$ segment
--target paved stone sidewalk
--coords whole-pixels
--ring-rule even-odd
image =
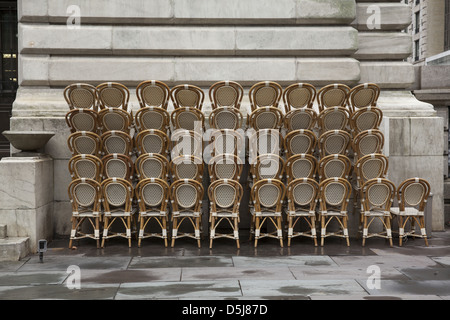
[[[240,250],[236,249],[234,242],[228,239],[215,240],[214,249],[209,249],[205,240],[201,249],[197,248],[195,241],[189,239],[177,241],[176,248],[165,248],[158,239],[144,241],[141,249],[134,242],[132,248],[128,248],[124,240],[110,241],[104,249],[97,249],[94,242],[78,242],[76,250],[69,250],[65,239],[51,242],[41,264],[37,254],[17,262],[0,262],[0,300],[11,299],[64,299],[73,300],[112,299],[229,300],[262,300],[266,299],[333,300],[391,299],[450,300],[450,231],[433,234],[428,248],[421,239],[410,240],[402,247],[390,248],[383,239],[370,239],[364,248],[357,239],[352,240],[349,248],[339,239],[327,239],[324,247],[314,247],[310,239],[295,239],[290,248],[280,248],[277,241],[270,239],[261,240],[256,250],[250,242],[242,241]]]

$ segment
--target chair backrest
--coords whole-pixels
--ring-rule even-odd
[[[355,170],[357,181],[358,186],[360,187],[367,181],[371,179],[378,178],[386,178],[387,173],[389,164],[387,156],[377,153],[379,154],[369,154],[364,156],[357,160],[355,166]]]
[[[183,179],[187,179],[196,180],[200,182],[202,181],[203,170],[204,168],[204,164],[201,158],[196,157],[192,155],[183,155],[175,158],[171,161],[169,166],[171,175],[173,181]]]
[[[347,102],[353,113],[359,109],[359,108],[371,106],[376,106],[380,93],[380,87],[374,83],[365,83],[356,86],[352,88],[349,92],[348,96],[348,100]]]
[[[174,109],[177,109],[183,107],[195,108],[201,110],[204,100],[205,95],[202,89],[194,85],[186,84],[182,84],[174,87],[170,90],[170,96],[173,103]]]
[[[102,197],[101,186],[99,182],[93,179],[79,178],[71,181],[68,188],[68,194],[72,204],[72,212],[75,213],[86,212],[90,212],[99,214],[101,207],[101,201]]]
[[[389,213],[391,207],[395,196],[396,190],[394,183],[387,179],[383,178],[377,178],[366,181],[362,186],[362,200],[361,200],[364,211],[369,211],[373,209],[385,211],[387,213]]]
[[[134,189],[132,185],[128,180],[117,178],[110,178],[103,180],[101,185],[102,189],[103,203],[105,214],[111,213],[115,210],[119,210],[124,212],[124,214],[130,214],[132,209],[132,204],[134,193]]]
[[[135,188],[135,195],[138,201],[140,211],[143,212],[154,210],[160,212],[166,212],[169,199],[170,199],[170,187],[167,182],[162,179],[154,178],[147,178],[139,181]]]
[[[257,181],[252,187],[251,190],[251,194],[254,204],[255,212],[260,212],[268,210],[271,211],[281,213],[284,197],[285,199],[286,188],[283,182],[279,180],[275,179],[265,179]]]
[[[301,109],[294,109],[288,112],[284,116],[284,120],[283,120],[285,128],[289,131],[298,130],[300,129],[311,130],[315,127],[317,120],[317,113],[311,108],[303,108]]]
[[[157,153],[144,153],[137,158],[135,162],[135,167],[136,175],[139,180],[147,179],[151,178],[166,179],[168,178],[169,166],[169,162],[167,159],[167,157]]]
[[[320,112],[318,116],[318,121],[319,129],[321,133],[332,130],[348,130],[348,126],[350,117],[350,113],[348,109],[343,107],[329,107]]]
[[[238,131],[229,129],[223,129],[221,130],[213,130],[209,139],[210,143],[212,156],[223,154],[233,154],[238,156],[244,152],[245,152],[245,139]]]
[[[211,212],[216,212],[222,209],[227,209],[234,213],[238,214],[239,212],[240,201],[241,201],[243,194],[243,188],[239,182],[235,180],[219,179],[211,183],[208,189],[208,197],[210,201],[211,205]]]
[[[417,207],[418,211],[424,212],[427,201],[431,191],[431,187],[428,181],[422,178],[415,177],[407,179],[400,183],[397,190],[397,195],[400,211],[404,211],[408,207]]]
[[[171,136],[171,148],[171,157],[174,158],[180,155],[193,155],[201,158],[203,155],[203,136],[199,132],[190,130],[178,129],[173,132]]]
[[[356,135],[353,140],[353,148],[356,159],[366,155],[376,153],[382,153],[384,145],[384,134],[380,130],[376,129],[371,129],[369,130],[363,131]]]
[[[71,133],[78,131],[88,131],[96,133],[99,131],[98,114],[96,111],[89,109],[83,109],[73,109],[66,113],[65,117],[66,123],[70,129]]]
[[[310,154],[297,154],[288,158],[285,164],[285,168],[286,178],[288,183],[296,179],[305,178],[309,178],[314,179],[316,175],[318,164],[316,157]]]
[[[341,154],[331,154],[320,159],[318,166],[319,180],[320,181],[330,178],[338,177],[348,179],[350,172],[352,168],[352,163],[350,159],[346,156]]]
[[[136,113],[135,117],[135,121],[136,127],[138,132],[149,129],[156,129],[164,132],[168,131],[170,124],[170,116],[168,112],[164,109],[159,107],[144,107],[139,109]]]
[[[202,201],[204,193],[204,189],[202,183],[195,180],[184,179],[182,180],[177,180],[172,183],[170,187],[170,195],[172,206],[173,212],[178,212],[185,209],[191,210],[195,212],[201,212]]]
[[[331,84],[325,86],[318,90],[317,95],[317,100],[319,109],[319,113],[320,112],[327,108],[337,106],[346,107],[349,92],[351,89],[347,85],[341,84]]]
[[[151,107],[156,107],[161,108],[167,110],[170,97],[170,89],[164,82],[155,80],[147,80],[140,83],[136,88],[136,95],[139,102],[140,108]]]
[[[97,134],[92,132],[84,131],[79,131],[72,133],[69,137],[67,141],[69,149],[72,155],[81,154],[89,154],[93,155],[100,156],[102,151],[102,138]]]
[[[210,176],[210,180],[213,181],[222,179],[235,180],[239,181],[244,165],[242,160],[234,154],[220,154],[211,158],[208,165],[208,171]]]
[[[133,118],[131,114],[127,111],[123,109],[107,107],[100,110],[98,114],[99,124],[101,127],[102,132],[113,131],[122,131],[130,134],[131,127],[133,122]]]
[[[107,154],[102,158],[103,166],[103,173],[104,179],[111,178],[119,178],[127,180],[132,181],[134,177],[134,164],[132,160],[128,155],[122,154]]]
[[[287,158],[291,157],[292,155],[299,154],[311,154],[314,152],[317,142],[317,138],[315,134],[310,130],[298,129],[300,130],[295,130],[288,133],[284,139],[284,149],[286,150],[286,154]]]
[[[204,129],[205,117],[203,113],[200,109],[190,107],[179,107],[171,113],[171,119],[174,129],[196,130],[200,130]]]
[[[253,161],[255,161],[257,156],[263,154],[274,154],[281,155],[283,148],[283,137],[279,131],[275,129],[262,129],[257,131],[249,132],[250,135],[249,140],[249,160],[251,165]]]
[[[359,109],[352,113],[349,123],[353,136],[355,136],[359,133],[366,130],[374,129],[378,129],[382,120],[383,116],[382,110],[377,107],[368,106],[370,107],[363,107]]]
[[[294,109],[312,108],[317,94],[316,88],[312,85],[307,83],[296,83],[288,86],[283,92],[282,96],[286,113]]]
[[[253,180],[256,181],[264,179],[277,179],[282,180],[285,168],[285,164],[283,159],[279,155],[273,154],[262,154],[257,157],[255,163],[252,163],[250,168]]]
[[[242,99],[243,99],[244,91],[243,87],[239,83],[232,81],[220,81],[213,84],[209,89],[209,97],[211,102],[211,106],[212,110],[223,107],[230,107],[235,108],[239,110]]]
[[[318,198],[319,185],[314,179],[308,178],[299,178],[291,181],[287,186],[287,190],[288,210],[291,211],[295,211],[298,207],[306,209],[306,211],[313,213],[316,207]]]
[[[103,133],[101,137],[102,143],[102,150],[103,154],[112,154],[116,153],[123,154],[130,156],[132,155],[133,147],[133,140],[131,136],[127,133],[122,131],[108,131]]]
[[[66,101],[70,109],[91,109],[98,112],[98,93],[96,87],[92,85],[84,83],[76,83],[70,85],[65,88],[63,93]]]
[[[324,157],[331,154],[340,154],[347,155],[349,148],[351,144],[351,135],[347,131],[341,130],[332,130],[324,133],[320,136],[318,142],[320,157]]]
[[[135,144],[139,155],[147,153],[156,153],[161,154],[165,156],[168,154],[169,146],[170,141],[168,135],[162,131],[155,129],[147,129],[139,132],[135,139]]]
[[[100,109],[109,108],[107,107],[116,108],[121,108],[128,111],[128,104],[130,96],[130,92],[126,86],[120,83],[114,82],[107,82],[98,85],[97,88],[99,101]]]
[[[279,129],[282,125],[282,121],[284,116],[282,112],[279,108],[271,107],[260,107],[251,112],[249,116],[249,126],[256,130],[265,129]]]
[[[278,83],[271,81],[263,81],[255,84],[250,88],[249,93],[249,98],[252,112],[253,111],[258,108],[263,107],[273,107],[277,108],[282,95],[282,87]]]
[[[220,107],[213,109],[209,116],[209,124],[211,128],[218,129],[231,129],[236,130],[242,128],[243,120],[243,116],[241,112],[237,108],[225,107]]]
[[[319,197],[320,209],[322,212],[326,212],[330,210],[339,212],[343,214],[347,212],[348,204],[352,189],[350,182],[346,179],[336,177],[323,180],[319,185]]]
[[[78,179],[83,178],[95,180],[99,182],[102,180],[103,166],[102,160],[98,157],[94,155],[86,154],[79,154],[70,158],[68,164],[68,168],[72,179]]]

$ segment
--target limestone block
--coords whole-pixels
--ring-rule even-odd
[[[17,0],[18,10],[18,22],[48,22],[48,0]]]
[[[308,82],[317,85],[326,85],[332,83],[344,83],[352,85],[359,81],[360,77],[360,70],[359,63],[357,60],[350,58],[299,58],[297,61],[296,81],[301,82]]]
[[[385,149],[387,152],[384,153],[388,156],[409,156],[411,153],[411,122],[409,118],[401,117],[384,117],[383,120],[385,123],[383,127],[381,127],[385,137]]]
[[[440,89],[438,88],[446,89],[450,88],[450,65],[428,65],[421,67],[421,89]]]
[[[83,26],[79,29],[70,29],[63,25],[45,25],[27,24],[21,23],[19,26],[20,52],[23,54],[31,53],[36,54],[92,54],[100,53],[105,54],[112,54],[112,26]]]
[[[54,201],[69,201],[68,192],[68,187],[71,181],[71,177],[68,168],[68,164],[69,160],[54,160],[54,182],[53,180],[54,187]]]
[[[11,126],[14,126],[13,122],[15,117],[19,118],[63,116],[67,113],[68,107],[63,95],[63,88],[52,89],[43,87],[34,87],[20,86],[16,94],[16,99],[13,104]],[[43,130],[43,123],[36,121],[27,123],[34,130]]]
[[[427,118],[417,117],[413,117],[411,120],[411,155],[416,156],[442,156],[444,151],[443,140],[444,131],[443,126],[443,119],[440,117],[431,117]]]
[[[18,62],[18,73],[19,85],[24,86],[45,86],[49,85],[49,65],[50,57],[47,55],[19,55]]]
[[[384,117],[424,117],[435,116],[436,112],[433,106],[429,103],[423,102],[418,100],[410,91],[402,90],[381,90],[380,96],[377,104],[383,111]]]
[[[355,59],[362,60],[401,60],[410,56],[412,52],[411,40],[411,36],[405,33],[399,32],[359,32],[358,37],[359,42],[358,49],[353,56]]]
[[[373,3],[374,1],[367,1],[372,3],[361,3],[359,0],[356,7],[357,13],[357,18],[353,21],[351,25],[354,26],[359,30],[369,30],[373,31],[388,30],[403,30],[411,24],[412,20],[411,10],[409,6],[403,3],[389,3],[386,1],[378,1],[381,2],[387,2],[385,3]]]
[[[336,1],[332,0],[323,0],[319,1],[315,0],[297,0],[297,17],[298,15],[297,23],[307,22],[309,24],[325,24],[329,23],[336,24],[349,24],[356,16],[356,12],[355,1],[351,0]]]
[[[360,65],[361,75],[360,83],[372,82],[378,84],[381,88],[388,89],[405,89],[411,86],[415,82],[414,69],[411,63],[403,62],[397,62],[361,61]]]

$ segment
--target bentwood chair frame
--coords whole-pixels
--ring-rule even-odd
[[[96,111],[89,109],[84,109],[80,108],[78,109],[73,109],[66,113],[65,117],[66,123],[72,133],[79,131],[86,131],[93,132],[98,134],[100,130],[99,129],[99,123],[98,114]]]
[[[248,94],[249,96],[251,111],[253,111],[258,108],[263,107],[271,107],[278,108],[279,103],[282,96],[283,89],[282,89],[281,85],[275,82],[271,81],[263,81],[255,84],[251,87]]]
[[[284,149],[286,152],[286,157],[289,158],[296,154],[313,154],[315,150],[317,143],[317,138],[313,131],[309,130],[300,129],[289,132],[285,137],[284,140]]]
[[[252,179],[255,184],[258,180],[270,179],[277,179],[281,181],[283,180],[284,173],[285,169],[285,163],[282,157],[278,155],[274,154],[262,154],[257,157],[255,163],[250,164],[250,174],[252,175]]]
[[[309,130],[313,130],[317,122],[317,114],[315,110],[311,108],[304,108],[300,109],[293,109],[285,114],[284,117],[283,123],[288,132],[290,131],[302,129]]]
[[[287,213],[288,231],[288,246],[290,246],[292,238],[302,236],[311,237],[314,241],[314,245],[317,246],[316,223],[316,209],[318,197],[319,185],[314,179],[306,178],[292,180],[287,187],[287,195],[288,209]],[[305,220],[309,227],[309,231],[300,231],[294,232],[295,225],[302,220]]]
[[[77,179],[85,178],[86,179],[91,179],[101,183],[103,171],[103,164],[102,160],[98,157],[94,155],[86,154],[79,154],[74,156],[69,159],[68,167],[72,180]]]
[[[89,154],[94,155],[100,157],[102,152],[102,138],[97,134],[92,132],[82,131],[73,132],[69,137],[67,141],[69,149],[73,156],[79,154]]]
[[[166,180],[166,182],[169,177],[169,162],[166,156],[156,153],[144,153],[137,158],[135,162],[135,168],[136,176],[139,181],[144,179],[148,179],[152,178]]]
[[[431,189],[429,182],[422,178],[413,178],[407,179],[400,183],[397,190],[398,207],[391,207],[390,212],[393,216],[398,218],[399,232],[399,245],[402,246],[403,238],[409,236],[423,238],[427,247],[428,245],[427,236],[425,226],[425,210]],[[415,233],[415,223],[417,223],[420,229],[421,235]],[[405,230],[406,225],[409,220],[410,222],[410,231]]]
[[[136,88],[136,95],[139,102],[140,108],[148,108],[146,107],[160,108],[164,110],[167,110],[170,97],[170,88],[164,82],[156,80],[147,80],[141,82]]]
[[[319,130],[321,134],[327,131],[334,130],[340,130],[349,131],[349,120],[351,115],[348,109],[344,107],[329,107],[320,112],[318,116],[318,122]]]
[[[117,178],[108,178],[101,183],[103,200],[102,201],[104,209],[104,222],[102,242],[102,247],[105,247],[105,241],[110,238],[119,237],[127,239],[129,247],[131,246],[132,223],[135,223],[134,216],[137,209],[133,207],[134,189],[132,185],[128,180]],[[111,229],[115,221],[121,221],[126,233],[113,231]]]
[[[114,131],[108,131],[102,134],[101,138],[102,144],[102,151],[104,155],[118,153],[130,156],[132,156],[134,146],[132,137],[127,133],[122,131],[118,131],[112,130]]]
[[[251,164],[255,163],[256,159],[259,155],[266,154],[272,154],[283,155],[283,137],[279,130],[271,129],[263,129],[257,131],[253,130],[249,132],[249,157],[248,155],[249,163]]]
[[[212,248],[213,240],[219,238],[229,238],[235,240],[238,249],[240,248],[239,237],[239,223],[240,219],[239,214],[240,203],[243,195],[243,189],[240,183],[236,180],[220,179],[211,183],[208,189],[208,195],[210,203],[210,248]],[[231,233],[217,233],[216,230],[222,221],[227,221],[231,227],[233,232]]]
[[[168,244],[168,230],[169,208],[168,204],[170,200],[170,187],[166,181],[156,178],[147,178],[139,181],[135,188],[135,192],[139,207],[139,217],[138,215],[139,226],[138,247],[141,247],[141,243],[143,239],[155,237],[164,239],[165,248]],[[161,233],[147,232],[145,230],[152,220],[155,220],[161,229]]]
[[[102,197],[101,190],[101,186],[99,182],[92,179],[81,178],[72,180],[68,188],[68,195],[72,205],[71,230],[69,245],[69,248],[72,248],[73,242],[75,240],[86,238],[94,239],[97,243],[97,248],[100,248],[100,223],[102,214],[101,209],[101,201]],[[89,233],[83,232],[82,227],[87,220],[93,229],[93,233]]]
[[[209,124],[211,128],[218,129],[231,129],[236,130],[242,128],[243,122],[243,116],[239,109],[230,107],[219,107],[211,111],[209,118]]]
[[[212,110],[223,107],[230,108],[235,108],[239,110],[244,94],[244,90],[242,86],[238,83],[233,81],[220,81],[215,83],[210,87],[208,92]]]
[[[258,240],[265,237],[269,237],[278,239],[282,248],[283,246],[283,233],[282,220],[283,200],[285,199],[286,187],[282,181],[275,179],[263,179],[265,180],[260,180],[253,185],[251,189],[251,197],[254,203],[254,207],[250,209],[252,215],[251,228],[250,233],[254,235],[254,246],[257,247]],[[271,223],[277,230],[273,232],[261,233],[261,228],[266,221]]]
[[[211,156],[215,156],[221,154],[233,154],[240,157],[241,155],[245,153],[245,138],[237,130],[227,129],[222,129],[220,130],[213,130],[210,135],[209,139],[211,150]]]
[[[327,85],[323,87],[317,91],[317,99],[319,111],[320,112],[327,108],[337,106],[346,107],[347,99],[348,99],[348,95],[350,91],[350,87],[344,84],[338,84],[333,84]]]
[[[282,123],[284,116],[282,112],[279,108],[271,107],[260,107],[252,111],[248,116],[248,120],[249,126],[255,130],[268,129],[281,129]]]
[[[108,107],[115,108],[120,108],[124,110],[128,111],[128,106],[130,95],[129,89],[124,85],[120,83],[116,82],[108,82],[100,84],[95,88],[97,88],[99,103],[100,110]]]
[[[198,109],[191,107],[179,107],[171,113],[171,119],[172,125],[174,130],[181,129],[199,131],[205,129],[205,117],[202,111]]]
[[[350,246],[348,231],[348,203],[352,190],[350,182],[345,178],[330,178],[322,181],[319,186],[319,215],[321,223],[321,246],[324,246],[324,240],[326,237],[335,236],[346,239],[347,246]],[[339,225],[339,230],[335,232],[326,231],[328,226],[333,219],[337,221]]]
[[[361,132],[372,129],[379,129],[379,127],[383,118],[383,113],[380,108],[376,107],[368,106],[370,107],[363,107],[352,113],[349,122],[351,131],[353,136],[355,136]]]
[[[172,180],[172,181],[181,180],[195,180],[199,182],[203,182],[203,177],[204,163],[201,158],[191,155],[180,155],[172,160],[169,165],[169,170]]]
[[[361,195],[363,222],[363,235],[362,246],[365,246],[366,239],[373,237],[379,237],[388,239],[391,247],[393,246],[392,240],[391,217],[390,209],[392,205],[396,191],[396,187],[390,180],[383,178],[374,178],[376,179],[371,179],[364,183],[361,189]],[[369,233],[369,227],[377,217],[383,224],[384,231],[380,232]]]
[[[244,167],[244,163],[240,158],[233,154],[220,154],[211,158],[208,165],[208,171],[210,178],[211,182],[222,179],[233,180],[239,181]]]
[[[286,114],[290,111],[297,109],[302,109],[307,108],[312,109],[317,94],[317,90],[313,85],[306,83],[296,83],[290,85],[283,90],[282,97]]]
[[[195,180],[178,180],[173,182],[170,187],[170,196],[172,207],[172,238],[171,245],[173,248],[175,244],[175,240],[183,237],[196,238],[198,247],[201,248],[201,233],[202,201],[204,193],[203,184]],[[186,219],[190,222],[194,229],[194,233],[190,232],[185,232],[181,233],[178,231],[184,220]]]
[[[384,134],[380,130],[376,129],[372,129],[361,132],[353,138],[352,146],[354,154],[356,160],[366,155],[377,153],[382,153],[384,145]]]
[[[288,158],[285,163],[285,172],[287,183],[289,183],[296,179],[300,179],[305,178],[315,179],[317,171],[318,165],[318,161],[316,157],[310,154],[297,154]]]
[[[98,120],[100,128],[103,133],[109,131],[122,131],[130,134],[131,129],[133,125],[133,118],[131,114],[127,111],[123,109],[107,107],[99,111],[98,116]]]
[[[377,104],[378,99],[380,95],[380,88],[377,84],[373,83],[366,83],[355,86],[351,89],[348,94],[348,99],[347,103],[353,113],[359,109],[359,108],[372,106],[374,108]]]
[[[135,138],[135,144],[137,152],[139,156],[143,154],[150,153],[155,153],[160,154],[166,157],[169,155],[169,151],[170,141],[168,136],[165,132],[155,129],[147,129],[139,132]]]
[[[109,154],[105,155],[102,159],[103,167],[103,179],[114,178],[119,178],[133,182],[134,176],[134,164],[130,156],[123,154],[119,154],[115,153],[113,154]]]
[[[321,158],[331,154],[339,154],[348,155],[350,146],[351,146],[352,138],[350,134],[346,131],[342,130],[330,130],[320,135],[318,140],[318,144],[319,154]]]
[[[197,109],[202,110],[203,103],[204,101],[205,95],[203,91],[200,87],[194,85],[186,84],[181,84],[174,87],[170,90],[170,95],[174,108],[175,109],[188,107]]]
[[[193,155],[197,157],[202,158],[203,154],[203,135],[196,131],[187,130],[183,129],[179,129],[175,131],[171,134],[170,148],[171,158],[175,158],[181,155]]]
[[[158,107],[148,106],[150,107],[145,107],[141,108],[136,112],[135,119],[135,123],[137,131],[140,132],[144,130],[153,129],[159,130],[168,133],[170,128],[170,115],[165,109]]]
[[[336,177],[341,178],[348,179],[352,168],[352,163],[350,159],[346,156],[342,154],[331,154],[322,158],[321,158],[318,164],[318,168],[319,182],[327,179]]]
[[[83,83],[76,83],[69,85],[65,88],[63,93],[66,101],[70,109],[91,109],[94,111],[98,111],[98,95],[97,88],[91,84]]]

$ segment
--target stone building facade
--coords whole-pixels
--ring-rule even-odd
[[[67,166],[70,155],[66,142],[69,134],[64,118],[68,109],[62,94],[64,87],[72,83],[81,82],[96,84],[111,81],[121,82],[130,88],[132,109],[139,108],[133,90],[140,81],[152,79],[161,80],[171,86],[182,83],[191,83],[202,87],[206,92],[212,83],[222,80],[235,80],[247,89],[254,83],[266,80],[276,81],[283,86],[298,82],[307,82],[319,87],[332,83],[344,83],[351,86],[367,82],[378,83],[382,89],[379,105],[384,113],[383,128],[386,140],[385,152],[390,158],[389,178],[397,184],[409,177],[422,176],[431,182],[433,195],[432,227],[436,232],[444,229],[443,204],[442,118],[438,117],[432,105],[417,100],[409,89],[415,82],[414,66],[406,60],[411,54],[411,36],[402,31],[412,23],[409,5],[398,1],[332,0],[128,0],[111,1],[103,0],[19,0],[19,87],[12,111],[11,129],[51,130],[57,133],[47,144],[45,152],[51,156],[52,184],[47,191],[53,195],[37,208],[27,208],[31,213],[0,209],[0,217],[8,222],[13,220],[12,215],[31,214],[45,217],[50,235],[66,235],[70,233],[71,210],[66,190],[70,180]],[[19,235],[19,229],[7,227],[11,235]],[[248,108],[248,98],[244,97],[243,109]],[[205,111],[208,115],[209,101],[205,101]]]

